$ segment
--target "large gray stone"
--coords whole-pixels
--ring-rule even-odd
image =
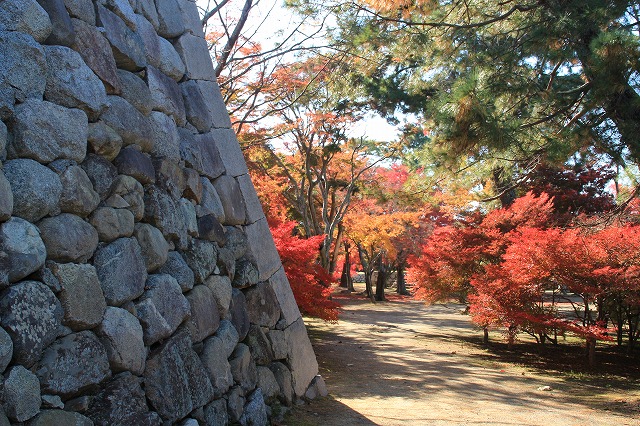
[[[311,382],[318,373],[318,366],[313,349],[308,337],[304,323],[302,318],[299,319],[285,329],[285,339],[288,345],[288,351],[287,362],[290,367],[294,392],[298,396],[302,396]]]
[[[202,185],[199,174],[196,170],[189,168],[184,168],[185,181],[186,187],[183,193],[183,197],[193,201],[196,205],[200,203],[202,196]]]
[[[235,327],[231,321],[226,320],[222,320],[218,329],[216,336],[221,339],[223,345],[222,349],[224,354],[226,358],[230,357],[239,341],[241,340]]]
[[[154,274],[149,276],[146,282],[144,294],[139,298],[138,307],[143,302],[143,309],[138,309],[138,317],[141,322],[144,333],[144,341],[146,345],[150,345],[162,339],[169,337],[190,314],[190,306],[188,301],[183,295],[180,287],[175,279],[169,275],[165,274]],[[158,321],[167,327],[158,328],[156,323]]]
[[[235,177],[248,174],[248,169],[243,155],[236,137],[235,132],[231,129],[212,129],[211,135],[220,153],[222,162],[228,175]]]
[[[6,0],[0,4],[0,31],[17,31],[31,35],[38,42],[43,43],[47,38],[51,32],[52,28],[51,22],[48,15],[35,0]]]
[[[65,399],[73,397],[94,389],[102,382],[110,376],[109,363],[105,349],[97,337],[91,331],[82,331],[82,332],[70,334],[57,340],[46,349],[36,369],[36,373],[40,381],[42,390],[60,396]]]
[[[47,249],[47,258],[59,262],[71,262],[82,263],[87,261],[93,254],[98,244],[98,233],[92,226],[81,218],[75,215],[67,213],[63,213],[54,217],[43,219],[38,225],[45,245]]]
[[[279,268],[273,276],[268,281],[275,294],[282,313],[283,318],[287,326],[299,319],[301,315],[289,283],[283,268]]]
[[[3,385],[3,395],[5,412],[10,419],[17,422],[23,422],[33,417],[38,414],[41,405],[40,384],[37,377],[31,372],[22,366],[18,365],[13,367],[9,370]]]
[[[117,74],[116,62],[108,40],[104,36],[95,26],[78,19],[71,19],[77,35],[73,48],[80,53],[85,62],[103,82],[108,93],[111,94],[119,94],[121,91],[121,84]]]
[[[59,301],[48,287],[41,283],[33,281],[24,281],[11,287],[0,294],[0,324],[11,337],[14,345],[13,356],[14,361],[23,365],[28,368],[39,360],[43,349],[55,340],[60,330],[63,311]]]
[[[0,31],[0,57],[4,60],[0,61],[0,87],[6,87],[6,93],[0,93],[0,108],[4,103],[12,111],[15,100],[23,101],[29,98],[41,99],[44,93],[46,84],[46,62],[43,49],[31,36],[18,32],[10,32]],[[0,111],[0,116],[6,115],[7,111]]]
[[[195,281],[194,273],[179,253],[174,251],[168,252],[167,260],[162,267],[157,272],[163,274],[168,274],[175,278],[183,292],[189,291],[193,288]]]
[[[219,249],[218,260],[218,267],[220,271],[220,274],[226,276],[233,282],[235,277],[236,267],[236,261],[232,251],[224,247]]]
[[[181,20],[184,22],[187,33],[188,32],[199,37],[204,37],[203,27],[197,5],[195,1],[191,0],[178,0],[178,4],[181,12]]]
[[[160,39],[152,23],[144,16],[140,14],[136,14],[136,20],[137,32],[140,36],[142,40],[148,64],[157,67],[161,60]]]
[[[244,228],[249,242],[249,253],[255,259],[259,274],[259,281],[267,281],[281,266],[280,258],[276,248],[269,227],[265,218],[249,225]]]
[[[9,364],[13,356],[13,343],[10,336],[5,330],[0,327],[0,374],[4,373],[5,370]]]
[[[219,398],[227,392],[233,384],[233,376],[231,371],[231,367],[228,361],[228,355],[226,352],[225,344],[219,336],[213,336],[204,340],[203,350],[200,357],[206,371],[213,387],[215,397]]]
[[[120,175],[115,180],[113,186],[113,193],[122,197],[129,206],[128,208],[134,215],[135,221],[140,221],[144,215],[144,189],[141,183],[132,177],[124,175]]]
[[[184,172],[177,161],[172,160],[165,157],[157,157],[153,159],[153,163],[156,174],[156,181],[159,187],[167,191],[171,197],[177,200],[181,199],[182,194],[186,186],[186,182]]]
[[[116,96],[108,96],[111,106],[101,117],[104,122],[115,130],[122,139],[124,145],[137,144],[144,152],[150,152],[153,148],[152,132],[148,118],[141,113],[133,106],[123,98]]]
[[[197,83],[204,98],[207,102],[208,109],[213,120],[213,127],[218,128],[231,129],[231,121],[223,98],[218,84],[214,81],[198,80]]]
[[[129,0],[104,0],[103,3],[112,11],[126,23],[126,25],[134,31],[137,31],[137,21],[135,13],[133,8]]]
[[[242,388],[245,393],[249,392],[255,388],[257,383],[257,372],[256,367],[252,359],[250,351],[248,346],[240,342],[236,347],[229,360],[234,381]]]
[[[107,307],[105,312],[103,321],[97,329],[96,332],[105,347],[112,371],[118,372],[123,371],[130,371],[134,374],[141,375],[144,371],[146,355],[146,350],[143,339],[143,330],[137,318],[127,311],[123,309],[114,307]]]
[[[147,116],[151,113],[153,104],[150,90],[146,83],[140,76],[125,70],[117,70],[118,76],[122,85],[122,97],[144,115]]]
[[[61,264],[49,263],[48,265],[53,274],[57,278],[62,289],[58,296],[64,312],[63,324],[75,331],[94,328],[102,322],[106,307],[106,303],[94,266],[86,264]]]
[[[185,160],[185,164],[189,167],[195,170],[200,174],[210,178],[214,178],[224,173],[224,169],[220,155],[215,144],[211,138],[205,138],[201,135],[196,136],[182,128],[178,129],[180,140],[180,149],[181,157]]]
[[[199,231],[197,218],[196,209],[192,202],[182,197],[179,202],[180,208],[184,218],[186,227],[188,234],[192,237],[199,237]]]
[[[178,130],[175,121],[167,115],[158,111],[153,111],[150,118],[152,126],[153,148],[151,152],[154,156],[163,157],[177,164],[180,159],[180,140]]]
[[[203,282],[212,292],[216,305],[221,317],[225,317],[230,307],[232,296],[232,287],[230,279],[226,276],[212,275]]]
[[[204,417],[206,426],[214,426],[227,425],[229,421],[227,411],[227,403],[225,399],[217,399],[204,407]]]
[[[64,46],[44,46],[47,64],[47,82],[45,92],[45,99],[60,105],[71,108],[78,108],[84,111],[91,121],[95,121],[98,117],[107,107],[107,97],[105,89],[100,80],[85,63],[78,53]]]
[[[147,19],[153,26],[156,31],[159,26],[159,19],[157,11],[154,0],[138,0],[137,3],[136,11]]]
[[[282,363],[278,362],[274,362],[267,367],[272,371],[277,382],[280,388],[279,399],[280,397],[281,402],[288,406],[291,406],[295,397],[292,380],[292,376],[290,370]]]
[[[192,80],[188,80],[180,85],[184,99],[187,120],[201,133],[208,132],[212,127],[213,123],[210,110],[200,90],[200,87],[196,81]]]
[[[181,16],[181,11],[176,0],[156,0],[157,13],[159,20],[159,24],[158,33],[162,36],[168,38],[174,38],[182,34],[186,29],[182,20],[177,18]]]
[[[100,195],[94,190],[91,182],[85,171],[81,167],[67,161],[60,160],[60,168],[54,170],[59,174],[62,187],[62,191],[59,203],[59,206],[62,212],[75,214],[81,217],[86,217],[94,211],[100,202]]]
[[[148,65],[146,75],[148,84],[151,94],[154,110],[163,112],[171,116],[179,126],[183,126],[186,122],[185,107],[181,91],[176,81],[164,74],[160,70]]]
[[[184,417],[195,409],[203,406],[210,402],[214,396],[213,388],[207,375],[201,373],[205,370],[201,361],[191,347],[191,342],[187,334],[180,333],[164,343],[149,356],[144,375],[144,380],[147,397],[154,409],[162,416],[163,420],[173,422]]]
[[[258,388],[249,396],[248,401],[245,407],[242,415],[240,419],[240,424],[243,426],[265,426],[269,424],[267,413],[267,409],[262,391]]]
[[[158,415],[150,412],[146,402],[145,394],[141,386],[141,379],[128,373],[122,373],[117,376],[106,385],[92,400],[87,413],[96,426],[159,426],[162,422]]]
[[[112,12],[98,4],[97,9],[99,22],[105,30],[105,35],[111,46],[116,63],[119,68],[131,71],[137,71],[143,69],[147,64],[146,56],[142,39],[139,34],[130,29],[122,19]]]
[[[96,17],[94,8],[93,4],[91,0],[64,0],[65,5],[69,14],[73,18],[80,19],[89,24],[95,25]]]
[[[248,345],[253,359],[257,365],[267,365],[276,359],[275,358],[270,342],[261,327],[254,324],[252,324],[246,338],[245,337],[244,343]]]
[[[256,285],[249,288],[244,292],[246,299],[250,322],[259,326],[273,329],[280,318],[280,307],[273,289],[269,283],[265,282],[261,282]]]
[[[220,314],[217,308],[217,304],[212,291],[206,285],[198,285],[185,295],[190,305],[191,315],[188,325],[192,340],[195,343],[200,342],[209,336],[213,335],[219,327],[220,321]]]
[[[187,247],[187,230],[186,225],[179,203],[163,190],[155,186],[149,186],[145,192],[144,201],[144,218],[146,222],[150,223],[159,229],[163,234],[167,240],[173,242],[178,248],[183,249]]]
[[[203,283],[206,278],[213,273],[216,267],[217,255],[217,246],[213,243],[208,241],[197,239],[192,239],[188,250],[183,253],[185,260],[194,273],[196,283]]]
[[[152,162],[148,155],[146,155],[133,147],[129,146],[121,150],[114,162],[117,167],[120,174],[128,175],[134,178],[144,185],[156,182],[155,181],[155,170]]]
[[[278,360],[282,360],[286,359],[288,349],[286,340],[284,330],[270,329],[267,334],[267,337],[270,341],[274,356],[274,359]]]
[[[259,274],[257,269],[254,263],[248,259],[242,258],[236,262],[235,271],[233,275],[232,286],[238,288],[244,288],[255,285],[259,282]]]
[[[173,43],[184,64],[186,69],[186,74],[189,79],[215,81],[216,78],[211,59],[207,44],[204,38],[195,36],[186,32]]]
[[[227,411],[229,418],[233,424],[238,423],[242,415],[244,409],[245,403],[245,391],[239,386],[234,386],[228,394],[227,397]]]
[[[277,382],[273,373],[268,367],[262,366],[257,366],[257,372],[258,378],[257,387],[262,390],[264,398],[267,402],[272,402],[276,399],[280,392],[280,388]]]
[[[122,139],[116,131],[102,122],[101,120],[95,123],[89,123],[88,132],[88,140],[89,146],[93,152],[101,156],[110,161],[113,161],[119,153],[123,143]]]
[[[72,46],[75,39],[75,34],[71,19],[65,7],[63,0],[37,0],[38,2],[48,14],[52,24],[52,31],[46,41],[47,44],[54,45]]]
[[[69,426],[93,426],[94,423],[91,420],[80,413],[60,410],[44,410],[29,422],[29,426],[58,426],[62,425]]]
[[[227,241],[224,247],[229,250],[233,253],[235,259],[238,260],[243,257],[244,257],[247,252],[249,242],[246,234],[242,230],[237,227],[227,226],[225,229],[225,233],[227,237]]]
[[[232,299],[230,307],[231,317],[231,321],[233,324],[239,335],[240,341],[244,340],[250,328],[250,323],[244,294],[238,289],[234,288],[232,292]]]
[[[226,242],[226,236],[223,227],[214,214],[210,214],[199,217],[197,221],[197,227],[198,235],[203,239],[215,242],[220,246],[224,246]]]
[[[171,43],[167,40],[163,38],[159,38],[159,48],[160,52],[158,64],[156,66],[162,72],[176,81],[182,80],[186,71],[185,66],[180,56]]]
[[[213,181],[213,185],[222,201],[222,206],[224,209],[224,225],[243,225],[246,221],[247,216],[246,207],[243,196],[237,181],[229,175],[223,175]]]
[[[94,257],[94,262],[107,303],[113,306],[119,306],[140,296],[143,292],[147,275],[146,266],[138,242],[132,238],[121,238],[103,247],[98,248]]]
[[[90,222],[97,231],[100,242],[111,242],[122,237],[128,237],[132,235],[134,230],[134,215],[128,210],[119,208],[101,207],[94,211],[90,218]]]
[[[197,210],[198,216],[201,217],[212,215],[218,222],[223,223],[226,221],[224,207],[221,199],[211,181],[206,177],[201,177],[202,193],[201,203],[198,205]]]
[[[236,177],[238,182],[246,208],[246,219],[247,223],[253,223],[264,218],[265,217],[261,203],[258,197],[254,186],[249,175],[248,174]]]
[[[92,184],[94,189],[98,194],[102,200],[107,198],[111,192],[112,186],[118,175],[116,167],[110,162],[99,155],[93,154],[88,154],[84,162],[80,165],[87,175]]]
[[[169,246],[162,234],[157,228],[145,223],[139,223],[135,225],[134,235],[139,242],[148,272],[152,272],[164,265],[168,258]]]
[[[60,158],[70,159],[79,162],[84,160],[86,153],[88,126],[87,116],[82,110],[65,108],[50,102],[34,99],[30,99],[16,107],[15,123],[13,127],[14,137],[8,147],[8,153],[11,158],[22,157],[31,158],[42,163],[47,163]]]
[[[135,305],[135,313],[143,327],[143,340],[146,345],[150,345],[160,340],[167,338],[172,334],[172,330],[170,326],[160,313],[151,299],[146,299],[139,302]]]
[[[21,280],[42,267],[46,259],[46,248],[41,238],[37,227],[22,219],[15,217],[0,225],[0,251],[7,255],[6,271],[8,282],[14,282]]]

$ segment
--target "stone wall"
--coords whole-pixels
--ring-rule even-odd
[[[219,92],[194,0],[1,0],[0,13],[0,424],[57,425],[266,424],[269,404],[287,404],[322,390],[316,360]]]

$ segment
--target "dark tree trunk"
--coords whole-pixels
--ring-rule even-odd
[[[401,250],[397,257],[398,258],[397,263],[397,293],[403,295],[407,295],[411,294],[407,291],[405,278],[404,275],[404,271],[406,267],[406,258],[403,254],[403,250]]]
[[[365,292],[367,297],[373,302],[375,302],[372,283],[372,274],[373,272],[372,267],[373,259],[371,262],[367,261],[367,256],[364,248],[358,245],[358,251],[360,259],[363,269],[365,277]]]
[[[380,255],[378,261],[378,274],[376,282],[376,293],[375,297],[376,301],[385,301],[384,291],[386,282],[387,274],[386,266],[385,266],[382,255]]]
[[[345,259],[341,276],[340,286],[347,289],[348,292],[354,292],[353,281],[351,274],[350,245],[347,241],[344,242],[345,254]]]
[[[596,339],[592,338],[588,338],[590,339],[587,339],[587,352],[589,367],[595,367],[596,363],[596,356],[595,352],[596,346]]]
[[[489,343],[489,331],[487,326],[483,327],[483,343],[484,345],[488,345]]]

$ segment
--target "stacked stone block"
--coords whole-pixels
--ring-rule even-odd
[[[320,387],[315,357],[220,95],[194,0],[3,0],[0,9],[0,424],[57,425],[268,424],[269,404],[278,401],[289,406],[297,398],[315,395]]]

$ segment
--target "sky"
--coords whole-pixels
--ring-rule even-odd
[[[297,22],[295,18],[283,5],[284,0],[258,0],[257,5],[252,10],[245,28],[245,35],[253,34],[252,39],[259,41],[265,49],[272,47],[280,40],[279,33],[288,34],[294,29]],[[356,138],[364,136],[370,139],[385,141],[391,141],[398,138],[399,133],[398,129],[379,116],[371,114],[354,126],[349,136]],[[236,11],[244,5],[244,0],[231,0],[223,10],[228,7],[228,13]],[[212,0],[196,0],[201,10],[213,7],[216,3]],[[239,16],[238,12],[233,16]]]

